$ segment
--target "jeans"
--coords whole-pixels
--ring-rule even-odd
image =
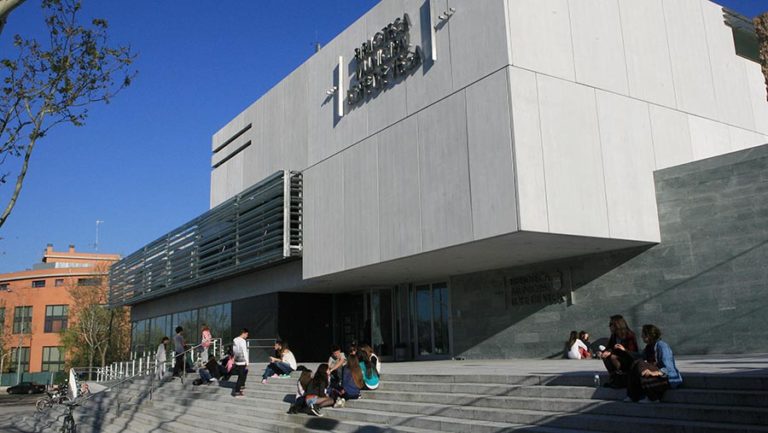
[[[234,390],[234,393],[237,394],[241,392],[241,388],[245,385],[246,380],[248,371],[246,365],[236,365],[232,367],[231,375],[237,375],[238,377]]]
[[[173,368],[173,375],[176,376],[181,376],[181,374],[185,372],[185,355],[186,354],[183,353],[175,355],[175,360]]]
[[[198,373],[203,382],[203,383],[207,383],[211,381],[212,376],[207,368],[199,368]]]
[[[283,362],[274,362],[269,364],[266,368],[262,378],[266,379],[270,377],[275,374],[279,375],[292,373],[293,369],[289,363]]]

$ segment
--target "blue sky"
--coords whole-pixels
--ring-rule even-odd
[[[136,64],[139,74],[133,85],[107,105],[94,106],[85,128],[60,127],[38,144],[19,202],[0,232],[0,273],[25,269],[39,261],[46,244],[52,242],[58,251],[73,243],[80,251],[94,251],[96,220],[101,220],[99,251],[126,255],[209,209],[210,136],[314,53],[313,42],[326,43],[374,5],[378,0],[239,0],[94,1],[86,0],[84,15],[108,19],[112,41],[131,45],[140,55]],[[38,0],[29,0],[12,15],[0,39],[0,57],[9,52],[9,41],[15,32],[27,36],[43,30]],[[768,9],[768,0],[730,0],[719,2],[749,17]],[[0,187],[0,199],[5,203],[10,187]]]

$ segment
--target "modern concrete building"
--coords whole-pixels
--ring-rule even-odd
[[[63,370],[66,355],[60,348],[60,332],[66,329],[70,323],[69,310],[72,300],[68,290],[78,286],[101,286],[103,291],[102,279],[107,277],[109,266],[121,258],[115,254],[86,253],[77,251],[71,244],[67,251],[54,251],[53,245],[47,244],[41,263],[33,265],[32,269],[4,274],[0,274],[0,343],[4,345],[1,355],[7,355],[3,361],[3,372],[17,372],[20,365],[22,372],[55,372]]]
[[[678,353],[768,351],[763,310],[768,304],[768,146],[768,105],[760,67],[733,35],[750,37],[750,24],[707,0],[495,0],[481,1],[385,0],[372,9],[215,134],[212,141],[211,211],[153,242],[112,268],[112,303],[132,305],[135,347],[146,346],[178,324],[219,320],[221,335],[246,325],[254,338],[282,337],[291,341],[299,358],[320,360],[331,342],[370,341],[383,356],[495,358],[558,356],[570,329],[587,329],[596,337],[607,336],[607,317],[621,312],[637,330],[644,323],[657,323]]]

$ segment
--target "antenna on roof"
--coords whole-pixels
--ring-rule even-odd
[[[105,222],[103,220],[99,220],[97,219],[95,223],[96,225],[96,232],[95,245],[94,243],[95,248],[95,252],[98,252],[99,244],[99,225]]]
[[[319,52],[322,47],[322,46],[318,39],[318,33],[319,32],[315,31],[315,39],[313,43],[314,49],[315,49],[315,53]]]

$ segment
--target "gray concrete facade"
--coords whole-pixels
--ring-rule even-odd
[[[470,358],[559,357],[570,330],[588,330],[593,340],[610,335],[607,326],[609,315],[623,314],[637,334],[644,323],[657,324],[677,354],[768,353],[766,337],[768,298],[768,145],[657,171],[655,177],[662,242],[652,247],[639,247],[530,266],[451,277],[454,347],[455,355]],[[521,296],[510,286],[509,279],[541,272],[562,272],[564,283],[572,293],[557,302],[549,304],[538,302],[516,305],[514,301]]]
[[[768,302],[766,277],[768,112],[759,64],[735,55],[732,32],[723,22],[721,7],[707,0],[482,0],[383,0],[212,136],[211,208],[281,169],[303,174],[302,259],[255,271],[133,306],[134,321],[169,313],[281,292],[369,296],[388,289],[398,301],[392,309],[393,339],[380,347],[413,346],[428,311],[418,309],[418,287],[449,283],[451,352],[438,355],[471,358],[557,357],[570,330],[588,329],[595,339],[606,335],[609,315],[623,313],[635,329],[648,322],[660,325],[679,354],[768,352],[764,318],[758,315]],[[357,81],[355,49],[406,13],[410,18],[410,49],[421,49],[421,65],[356,103],[346,103],[346,90]],[[454,8],[451,18],[437,16]]]

